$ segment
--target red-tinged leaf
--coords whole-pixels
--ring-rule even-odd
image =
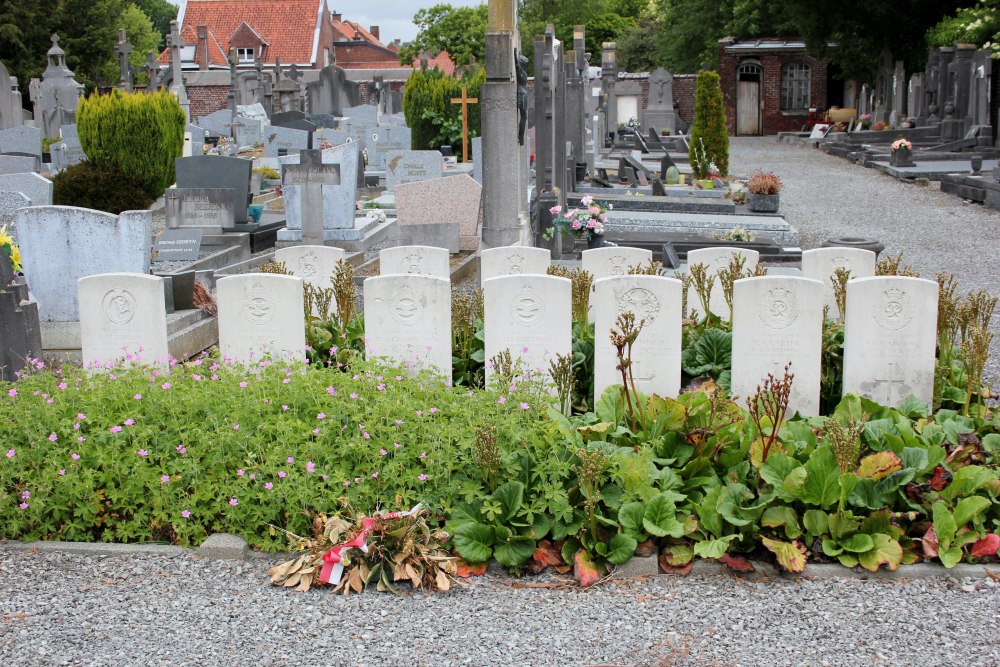
[[[694,561],[692,560],[684,565],[680,566],[673,566],[668,561],[668,554],[665,552],[660,555],[658,560],[660,567],[665,573],[680,576],[687,576],[693,570]]]
[[[592,586],[601,580],[601,573],[590,556],[584,549],[580,549],[574,556],[574,577],[580,586],[584,588]]]
[[[547,566],[558,566],[563,564],[560,549],[555,546],[548,540],[539,541],[533,554],[533,559],[544,567]]]
[[[747,573],[755,572],[755,569],[752,563],[747,559],[740,556],[731,555],[727,553],[722,556],[719,560],[727,567],[735,571]]]
[[[478,563],[472,564],[460,559],[457,561],[457,569],[455,576],[462,578],[469,578],[473,576],[482,576],[486,574],[488,567],[488,563]]]
[[[924,536],[920,538],[920,540],[923,546],[924,557],[929,559],[938,557],[938,540],[933,525],[930,525]]]
[[[652,538],[640,543],[637,546],[635,555],[638,557],[649,557],[655,555],[657,552],[656,542]]]
[[[931,490],[939,492],[948,486],[952,480],[952,474],[948,469],[943,466],[937,466],[935,470],[934,474],[928,483]]]
[[[861,460],[858,469],[855,474],[859,477],[877,481],[902,468],[901,460],[897,455],[890,451],[881,451],[865,457]]]
[[[995,556],[1000,550],[1000,535],[994,534],[989,534],[984,538],[973,543],[970,556],[974,558],[981,558]]]
[[[806,563],[806,550],[797,540],[791,543],[765,538],[761,538],[763,546],[776,555],[776,559],[780,566],[788,572],[799,573],[804,571]]]

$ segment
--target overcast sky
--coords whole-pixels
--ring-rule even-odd
[[[380,29],[380,38],[383,43],[388,43],[397,38],[406,41],[413,39],[418,32],[412,21],[413,15],[420,9],[443,3],[449,4],[455,7],[466,6],[476,6],[483,3],[483,0],[327,0],[330,11],[341,13],[345,19],[355,21],[366,27],[377,25]]]

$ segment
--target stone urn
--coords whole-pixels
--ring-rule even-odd
[[[747,193],[747,203],[750,210],[754,212],[771,213],[776,213],[779,208],[780,195],[776,194],[770,195]]]
[[[903,146],[892,151],[890,158],[890,165],[898,167],[910,167],[915,166],[912,149]]]
[[[970,164],[972,171],[972,175],[979,175],[981,171],[982,165],[983,160],[981,155],[973,155],[970,160]]]

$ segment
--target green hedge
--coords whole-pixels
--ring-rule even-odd
[[[156,199],[149,194],[142,179],[133,175],[124,174],[116,165],[99,166],[87,161],[69,167],[53,177],[53,204],[58,205],[75,206],[108,212],[116,215],[127,210],[146,210]]]
[[[729,141],[724,102],[718,73],[710,71],[702,71],[697,74],[695,109],[695,116],[691,131],[689,158],[697,178],[705,178],[707,174],[706,170],[699,170],[697,165],[703,144],[706,158],[718,167],[721,176],[727,176],[729,165]]]

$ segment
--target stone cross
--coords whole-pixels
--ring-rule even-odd
[[[462,110],[462,133],[463,155],[463,162],[468,163],[469,161],[468,110],[468,104],[478,104],[478,98],[469,98],[467,94],[467,86],[463,85],[461,89],[462,93],[461,98],[453,98],[449,101],[454,104],[461,104]]]
[[[132,92],[133,88],[132,81],[132,69],[129,62],[129,56],[133,50],[131,46],[126,40],[126,34],[124,28],[118,28],[118,41],[114,49],[118,53],[120,70],[120,79],[119,88],[128,92]]]
[[[153,92],[160,86],[160,67],[158,61],[157,54],[155,49],[149,52],[144,68],[148,76],[147,91]]]
[[[340,164],[322,164],[322,150],[300,150],[300,161],[299,165],[283,165],[283,185],[291,185],[300,187],[302,227],[302,243],[308,245],[324,245],[324,208],[323,185],[340,185]]]
[[[186,119],[186,123],[190,123],[190,105],[187,97],[183,79],[182,61],[181,50],[185,45],[182,35],[180,34],[178,22],[175,20],[171,22],[171,30],[168,41],[171,51],[171,64],[173,71],[173,79],[171,88],[171,92],[176,95],[181,106],[184,111]]]
[[[297,69],[297,65],[293,63],[286,75],[286,77],[294,81],[298,86],[299,80],[304,74]]]

